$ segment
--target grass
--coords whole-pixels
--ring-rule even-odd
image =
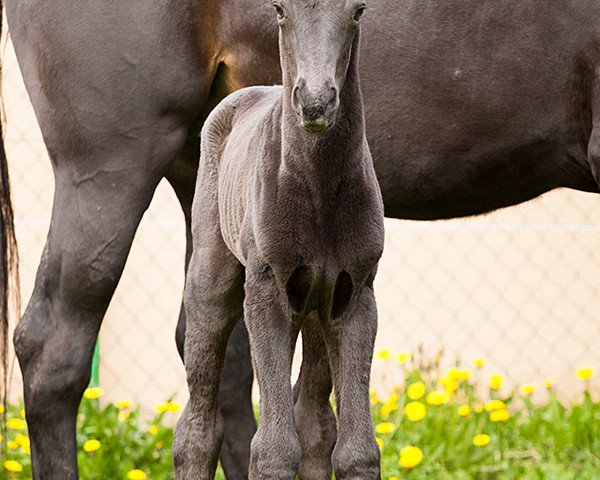
[[[383,479],[442,480],[520,480],[524,479],[575,480],[596,480],[600,478],[600,402],[594,401],[587,388],[581,399],[570,405],[562,404],[551,385],[537,387],[547,391],[544,402],[534,405],[529,398],[536,386],[527,385],[505,397],[498,396],[503,376],[483,379],[481,370],[454,368],[440,373],[439,360],[415,365],[407,354],[396,356],[406,379],[403,385],[382,398],[372,391],[373,420],[381,450]],[[141,415],[139,408],[126,401],[101,405],[101,389],[88,389],[80,407],[77,438],[80,475],[85,480],[151,479],[160,480],[174,479],[171,463],[172,424],[179,405],[169,401],[159,405],[151,418]],[[31,479],[29,444],[21,405],[11,405],[7,412],[8,423],[6,433],[7,455],[0,464],[0,479]],[[587,387],[594,370],[582,370],[578,373]],[[391,353],[384,350],[377,354],[382,361],[391,361]],[[220,480],[224,478],[220,469],[216,478]]]

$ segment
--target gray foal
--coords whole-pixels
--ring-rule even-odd
[[[276,0],[274,4],[278,19],[283,86],[246,88],[229,96],[209,115],[202,132],[200,164],[192,213],[193,250],[184,295],[187,323],[185,358],[190,399],[175,431],[174,462],[178,479],[213,479],[223,435],[223,421],[218,406],[219,379],[229,335],[242,312],[248,329],[253,361],[261,393],[260,426],[251,444],[250,479],[293,479],[298,472],[303,479],[330,480],[332,466],[339,480],[380,479],[379,452],[372,429],[368,389],[377,318],[373,282],[384,239],[382,200],[365,135],[363,108],[358,75],[359,22],[366,5],[360,0]],[[338,414],[338,432],[314,432],[295,420],[290,375],[293,351],[300,328],[304,328],[304,378],[315,378],[315,385],[324,384],[316,375],[327,376],[327,360],[331,367]],[[317,392],[304,405],[315,405],[315,418],[328,418],[328,392]],[[318,354],[324,339],[329,360]],[[299,395],[311,396],[310,386],[304,386]],[[295,415],[312,415],[306,410]]]

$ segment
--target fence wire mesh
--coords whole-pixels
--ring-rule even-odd
[[[380,319],[377,346],[395,351],[415,351],[420,345],[431,356],[443,347],[445,366],[460,360],[467,366],[476,356],[488,359],[485,372],[504,372],[510,381],[507,386],[550,378],[564,396],[575,397],[581,388],[573,371],[582,364],[600,366],[600,212],[597,196],[559,189],[531,202],[476,218],[435,222],[387,221],[386,246],[376,283]],[[101,330],[100,379],[108,399],[130,398],[148,407],[170,396],[185,400],[185,375],[175,347],[174,334],[183,285],[184,223],[178,204],[167,184],[161,184],[136,236],[127,265]],[[6,137],[21,259],[22,292],[25,300],[29,297],[50,220],[53,184],[51,167],[10,43],[3,54],[3,97],[6,116]],[[373,385],[384,390],[402,382],[402,369],[392,361],[375,361],[373,371]],[[15,369],[12,396],[21,397],[19,372]]]

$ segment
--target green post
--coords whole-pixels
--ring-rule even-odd
[[[100,358],[99,343],[99,339],[95,345],[92,361],[91,372],[90,387],[99,387],[99,368]]]

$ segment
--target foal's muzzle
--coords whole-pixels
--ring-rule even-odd
[[[301,76],[297,81],[294,87],[292,97],[292,104],[299,116],[302,127],[312,133],[321,133],[325,131],[333,125],[339,104],[339,92],[333,81],[328,80],[316,87],[310,88]]]

